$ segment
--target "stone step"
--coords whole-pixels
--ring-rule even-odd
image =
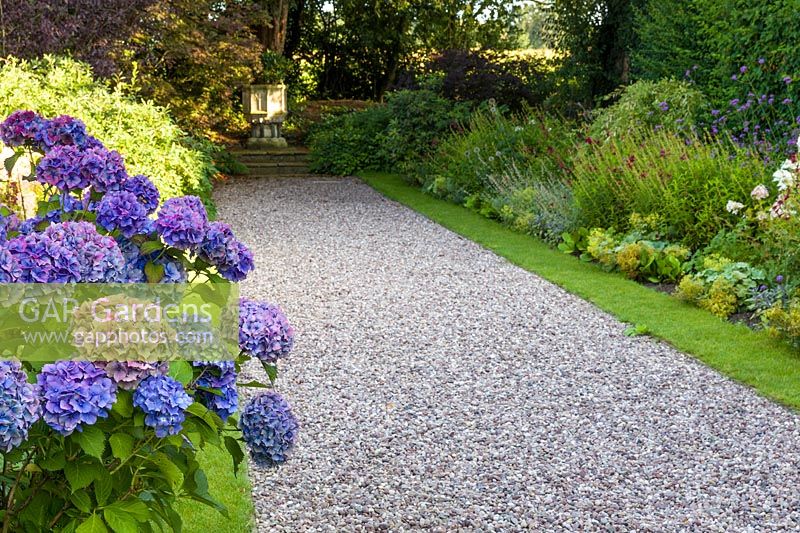
[[[308,164],[309,160],[308,156],[275,156],[271,157],[250,157],[246,158],[238,157],[238,161],[247,166],[254,166],[270,164],[283,164],[287,165],[294,164]]]
[[[275,175],[288,175],[286,174],[302,175],[310,173],[309,167],[304,163],[262,163],[257,165],[247,164],[249,171],[248,175],[252,177],[259,177]]]

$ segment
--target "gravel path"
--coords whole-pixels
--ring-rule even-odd
[[[217,189],[220,214],[255,251],[258,270],[242,291],[281,305],[298,331],[295,353],[283,364],[278,388],[289,397],[304,427],[293,458],[276,472],[251,468],[260,531],[464,530],[767,531],[800,528],[800,418],[659,342],[623,336],[623,325],[598,309],[393,202],[355,180],[235,180]]]

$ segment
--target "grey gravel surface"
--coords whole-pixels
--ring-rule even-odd
[[[259,531],[473,530],[478,531],[558,530],[657,531],[769,531],[800,528],[800,427],[797,416],[658,341],[623,336],[624,325],[598,309],[374,192],[354,179],[233,180],[215,192],[221,216],[255,252],[258,271],[243,285],[243,292],[281,305],[298,331],[295,351],[282,365],[278,389],[288,396],[303,426],[293,458],[278,470],[251,468]]]

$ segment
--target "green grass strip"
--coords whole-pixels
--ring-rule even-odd
[[[666,341],[681,351],[690,354],[726,375],[753,388],[763,395],[793,408],[800,408],[800,354],[786,344],[771,337],[762,331],[753,331],[745,326],[732,324],[670,296],[645,287],[618,274],[605,272],[599,267],[553,249],[538,239],[515,232],[466,208],[437,199],[409,185],[399,175],[364,171],[361,176],[365,182],[384,195],[407,206],[456,233],[470,239],[523,268],[534,273],[591,302],[624,322],[647,326],[650,334]]]
[[[210,446],[198,453],[198,458],[208,477],[209,491],[212,496],[227,507],[230,518],[226,518],[216,510],[203,504],[188,499],[179,501],[176,509],[183,519],[183,532],[188,533],[251,533],[254,529],[254,510],[251,494],[251,486],[247,476],[245,462],[241,465],[238,475],[234,476],[231,456],[226,450]]]

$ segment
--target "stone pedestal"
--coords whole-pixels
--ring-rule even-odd
[[[278,148],[287,146],[287,141],[281,136],[281,127],[287,113],[287,100],[286,87],[280,83],[275,85],[253,85],[245,87],[243,91],[243,101],[244,111],[251,126],[251,133],[246,145],[250,148]]]

